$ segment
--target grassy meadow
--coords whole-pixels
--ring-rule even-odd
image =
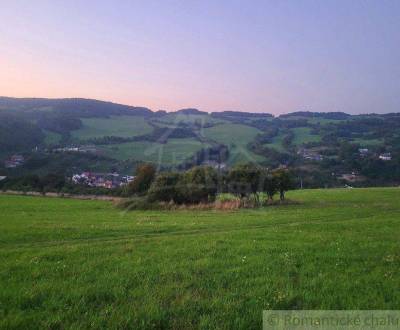
[[[226,121],[219,119],[213,118],[212,116],[205,114],[193,114],[173,113],[169,113],[164,116],[158,119],[157,122],[159,122],[173,125],[177,125],[182,123],[187,124],[192,124],[197,123],[201,125],[210,124],[223,123]]]
[[[289,192],[287,197],[300,203],[256,209],[226,212],[218,211],[142,211],[124,212],[114,207],[110,202],[0,195],[0,329],[85,329],[89,328],[132,329],[166,328],[235,329],[261,329],[263,309],[400,309],[400,188],[395,188],[369,189],[305,190]]]
[[[100,138],[106,136],[128,137],[142,135],[152,132],[153,128],[148,124],[144,117],[136,116],[110,116],[110,118],[83,118],[81,119],[83,126],[81,129],[72,131],[72,137],[76,139],[83,140],[96,138]]]
[[[291,129],[294,134],[294,138],[293,141],[294,145],[301,145],[306,143],[315,142],[320,142],[321,140],[321,136],[311,134],[311,129],[307,127],[301,127],[297,128]]]
[[[176,165],[187,159],[201,149],[208,146],[208,145],[192,138],[187,138],[183,139],[169,139],[167,143],[164,144],[147,141],[139,141],[116,144],[105,145],[98,147],[107,156],[120,160],[126,160],[130,159],[149,162],[159,163],[165,165]]]
[[[214,126],[209,128],[205,128],[202,132],[204,136],[216,142],[224,144],[228,146],[230,150],[229,163],[231,164],[243,162],[256,161],[262,161],[265,159],[261,156],[256,154],[249,150],[247,146],[261,131],[253,127],[237,124],[228,123]]]
[[[46,130],[43,130],[44,135],[45,133],[45,137],[44,141],[45,145],[51,145],[60,143],[60,142],[62,138],[61,134],[60,134]]]

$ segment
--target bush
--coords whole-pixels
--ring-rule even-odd
[[[229,192],[242,198],[248,196],[252,193],[256,193],[261,190],[259,189],[260,179],[260,170],[257,165],[249,164],[235,166],[233,169],[231,169],[227,177],[228,189]]]
[[[280,169],[273,173],[274,178],[275,176],[277,190],[280,194],[280,199],[282,202],[285,198],[285,192],[291,189],[293,189],[293,185],[294,186],[292,177],[288,170]]]
[[[200,167],[195,167],[188,171],[184,173],[180,184],[181,196],[181,202],[188,203],[198,203],[214,201],[217,193],[218,179],[218,175],[216,171],[211,167],[202,167],[198,166]]]
[[[169,202],[172,201],[176,203],[181,203],[183,199],[180,184],[182,177],[181,173],[173,172],[166,172],[158,175],[152,184],[148,192],[148,200],[152,202],[159,201]]]
[[[128,195],[132,195],[136,194],[141,195],[146,193],[149,189],[151,185],[155,178],[156,170],[154,166],[150,164],[143,164],[138,166],[136,171],[136,175],[134,179],[127,187],[126,191]]]

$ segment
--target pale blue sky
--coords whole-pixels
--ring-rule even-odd
[[[2,0],[0,15],[0,95],[39,97],[80,97],[95,98],[159,109],[174,110],[185,107],[195,107],[208,111],[231,110],[280,113],[302,110],[321,111],[343,111],[353,113],[400,111],[400,1],[148,1],[117,1]]]

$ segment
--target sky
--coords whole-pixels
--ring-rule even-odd
[[[112,0],[0,0],[0,95],[18,97],[84,97],[171,111],[191,106],[206,111],[231,110],[279,114],[297,111],[342,111],[350,113],[383,113],[400,111],[400,1],[336,0],[295,0],[291,1],[257,0],[246,1],[226,0],[138,1]]]

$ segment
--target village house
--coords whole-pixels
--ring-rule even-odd
[[[98,149],[93,145],[85,145],[83,146],[70,146],[58,148],[53,149],[53,152],[58,153],[64,153],[68,152],[75,153],[97,153],[98,151]]]
[[[14,155],[12,156],[4,162],[5,167],[8,168],[15,168],[24,164],[25,160],[24,156],[20,155]]]
[[[366,157],[368,155],[369,151],[369,149],[365,148],[362,148],[358,149],[358,150],[361,157]]]
[[[213,167],[214,169],[221,170],[225,169],[227,167],[225,163],[220,163],[216,161],[210,160],[205,160],[207,161],[203,161],[202,165],[207,166]]]
[[[385,161],[391,161],[392,159],[391,153],[384,153],[380,155],[379,154],[379,159]]]
[[[130,182],[135,178],[132,176],[121,176],[117,173],[100,173],[84,172],[80,174],[74,174],[71,179],[73,183],[86,185],[90,187],[94,187],[105,188],[110,189],[120,187],[126,185]]]
[[[299,155],[300,155],[306,160],[318,161],[322,161],[323,160],[323,156],[322,155],[310,150],[306,149],[301,149],[296,153]]]

